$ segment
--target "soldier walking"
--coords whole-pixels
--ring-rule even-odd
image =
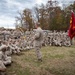
[[[34,47],[38,61],[42,61],[42,55],[40,50],[43,42],[43,30],[41,28],[39,23],[36,25],[35,26],[36,29],[35,34],[33,38],[34,42]]]

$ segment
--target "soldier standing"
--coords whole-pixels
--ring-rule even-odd
[[[34,46],[37,58],[38,58],[38,61],[42,61],[42,55],[40,51],[43,41],[43,30],[41,28],[39,23],[36,25],[35,26],[36,29],[35,34],[33,38],[34,42]]]

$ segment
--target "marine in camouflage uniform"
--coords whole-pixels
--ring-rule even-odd
[[[42,55],[40,50],[43,42],[43,31],[40,27],[38,23],[35,27],[37,28],[33,39],[34,39],[34,46],[37,58],[39,61],[42,61]]]

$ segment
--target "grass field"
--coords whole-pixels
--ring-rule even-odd
[[[75,75],[75,48],[74,46],[70,47],[58,47],[53,46],[49,47],[44,47],[41,49],[43,60],[43,62],[38,62],[36,57],[35,50],[23,51],[21,55],[20,56],[14,55],[12,56],[12,60],[14,61],[11,66],[7,68],[7,71],[8,75]]]

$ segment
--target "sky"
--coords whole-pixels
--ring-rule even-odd
[[[0,27],[11,28],[15,28],[15,18],[18,14],[19,11],[21,11],[26,8],[31,8],[32,9],[35,5],[36,4],[40,5],[42,3],[46,4],[48,0],[0,0]],[[59,5],[62,6],[62,3],[66,3],[65,4],[69,2],[70,3],[73,1],[75,1],[75,0],[60,0],[56,0],[59,1]]]

